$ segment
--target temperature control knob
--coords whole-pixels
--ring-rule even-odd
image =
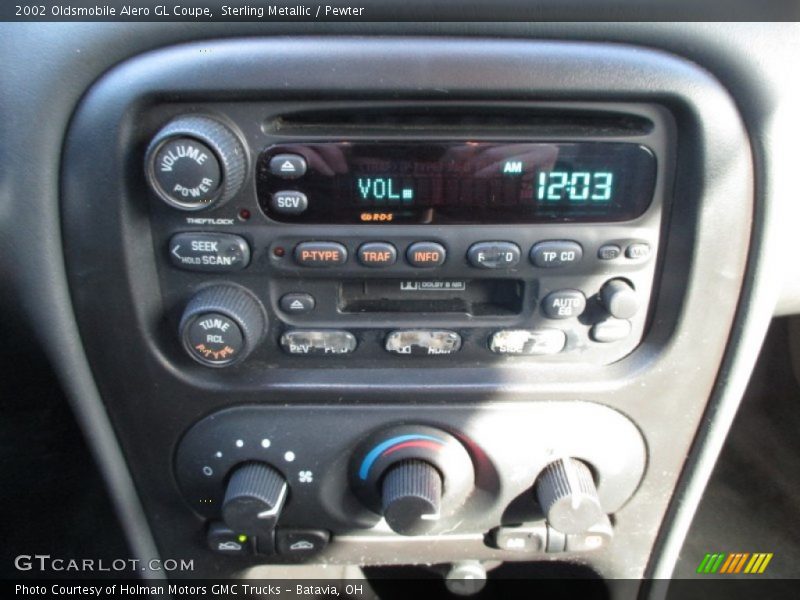
[[[430,532],[437,533],[458,524],[457,517],[474,487],[475,474],[471,457],[459,439],[449,432],[423,425],[399,425],[375,432],[360,444],[353,456],[350,467],[350,484],[355,494],[368,509],[377,515],[382,515],[390,528],[401,535],[418,535]]]
[[[421,460],[406,460],[398,463],[391,467],[384,476],[382,486],[382,504],[384,517],[387,523],[395,532],[406,535],[417,535],[429,532],[440,518],[442,491],[442,477],[433,465]]]
[[[213,206],[220,206],[232,198],[241,188],[245,178],[246,164],[244,145],[229,128],[213,118],[202,116],[184,116],[173,120],[160,130],[149,145],[146,155],[145,168],[148,183],[159,198],[172,207],[188,211],[200,210]]]
[[[222,507],[223,520],[233,531],[264,538],[269,538],[273,532],[288,494],[288,484],[279,472],[265,463],[247,463],[234,470],[229,479]]]
[[[582,462],[573,458],[566,458],[550,463],[536,481],[535,492],[539,503],[550,525],[564,534],[577,534],[586,531],[605,517],[590,469]]]
[[[603,286],[600,292],[600,298],[603,305],[610,315],[618,319],[630,319],[636,314],[639,308],[639,299],[637,294],[631,284],[622,279],[613,279],[606,282]]]
[[[185,309],[179,327],[181,340],[184,348],[191,358],[204,365],[214,367],[223,367],[231,365],[245,358],[263,337],[267,323],[265,312],[259,301],[249,292],[243,288],[226,283],[205,288],[192,298]]]

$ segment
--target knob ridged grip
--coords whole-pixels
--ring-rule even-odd
[[[223,503],[222,513],[225,523],[236,532],[257,536],[269,535],[276,525],[287,496],[288,490],[287,482],[277,470],[263,463],[248,463],[237,468],[230,476]]]
[[[436,524],[440,516],[443,481],[437,469],[423,460],[407,460],[399,462],[388,470],[384,477],[382,485],[383,513],[387,523],[395,532],[405,535],[417,535],[429,532]]]
[[[227,284],[219,284],[202,289],[187,304],[180,322],[179,331],[185,349],[189,355],[197,361],[207,366],[228,366],[242,360],[250,354],[263,337],[267,327],[267,318],[263,306],[250,292],[238,286]],[[218,317],[232,321],[240,334],[240,342],[237,347],[235,336],[236,332],[231,331],[232,343],[227,345],[234,348],[234,353],[220,359],[199,350],[197,334],[202,334],[198,329],[198,325],[203,325],[203,318],[222,320]],[[219,336],[224,336],[227,331],[218,331]]]
[[[145,166],[148,182],[158,197],[174,208],[190,211],[201,210],[214,206],[221,206],[235,196],[243,186],[247,169],[246,154],[244,146],[236,134],[216,119],[204,116],[184,116],[171,121],[158,132],[148,147],[145,160]],[[218,170],[220,179],[215,189],[206,191],[202,196],[192,195],[183,196],[165,187],[160,180],[156,164],[160,151],[173,140],[195,140],[210,150],[213,156],[208,157],[208,166],[212,172]],[[197,181],[189,181],[189,187]]]
[[[538,501],[545,514],[550,525],[565,534],[576,534],[584,532],[603,518],[604,514],[590,469],[582,462],[573,458],[566,458],[550,463],[539,477],[535,485],[535,490]]]

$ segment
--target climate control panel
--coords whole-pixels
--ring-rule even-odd
[[[180,442],[175,459],[175,473],[188,504],[206,521],[211,548],[220,553],[258,554],[261,561],[308,560],[342,562],[371,555],[368,549],[388,539],[406,540],[394,549],[399,560],[424,561],[426,544],[467,544],[475,558],[529,559],[539,553],[594,550],[610,540],[613,532],[609,518],[631,497],[645,470],[645,445],[636,427],[625,417],[609,408],[581,402],[525,403],[485,408],[464,406],[426,407],[411,421],[403,407],[369,410],[365,407],[298,406],[288,407],[255,406],[232,408],[210,415],[191,428]],[[297,541],[295,550],[285,543],[287,536]]]

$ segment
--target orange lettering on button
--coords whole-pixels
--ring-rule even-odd
[[[340,262],[340,252],[337,250],[326,250],[322,251],[318,250],[301,250],[301,260],[304,261],[333,262]]]
[[[388,262],[391,258],[391,253],[387,251],[382,252],[376,251],[366,251],[363,253],[363,257],[366,262]]]
[[[440,253],[437,251],[418,251],[414,253],[414,261],[419,263],[432,262],[439,262],[440,258]]]

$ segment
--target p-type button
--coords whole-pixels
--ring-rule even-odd
[[[295,247],[294,254],[294,258],[296,263],[302,266],[311,267],[330,267],[344,264],[347,260],[347,250],[341,243],[324,241],[322,242],[304,242],[300,243]]]

